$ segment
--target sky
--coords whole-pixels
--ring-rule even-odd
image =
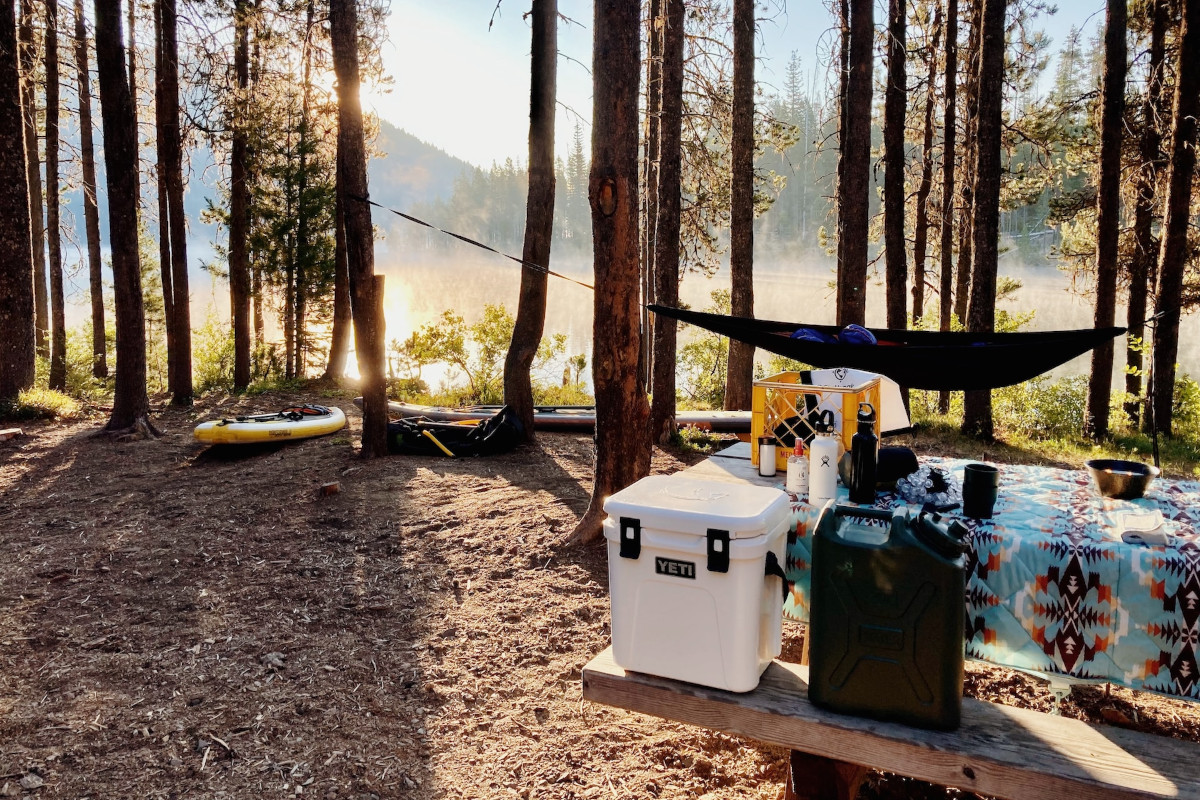
[[[394,82],[388,94],[368,93],[363,101],[393,124],[459,158],[485,168],[510,158],[524,162],[527,157],[530,33],[529,23],[524,17],[530,0],[490,0],[392,0],[388,42],[383,45],[384,67]],[[807,78],[815,67],[824,76],[833,39],[831,17],[820,0],[759,0],[756,78],[770,89],[781,90],[785,66],[793,50],[799,55]],[[559,13],[571,21],[559,23],[558,109],[555,148],[565,159],[576,123],[582,126],[585,144],[590,136],[592,3],[587,0],[559,0]],[[1040,19],[1038,24],[1052,37],[1051,50],[1057,50],[1071,25],[1093,27],[1103,22],[1103,0],[1060,0],[1057,13]],[[876,27],[886,24],[886,2],[876,2]]]

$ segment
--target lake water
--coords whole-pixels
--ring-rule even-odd
[[[437,320],[448,308],[472,322],[480,318],[486,303],[501,304],[516,314],[521,268],[512,261],[464,245],[453,251],[434,254],[389,249],[387,240],[377,244],[377,270],[386,276],[385,309],[388,339],[403,339],[422,326]],[[831,325],[835,320],[833,260],[816,259],[788,262],[760,258],[755,267],[756,317]],[[1009,312],[1036,311],[1031,330],[1092,327],[1092,300],[1075,289],[1070,276],[1050,265],[1031,267],[1007,258],[1001,260],[1001,274],[1022,281],[1015,298],[1000,305]],[[593,296],[590,289],[550,276],[545,334],[564,333],[568,338],[568,354],[587,354],[590,368]],[[197,326],[210,315],[228,318],[228,285],[203,273],[192,276],[192,317]],[[693,274],[686,275],[680,287],[683,300],[698,310],[709,305],[711,292],[730,286],[727,269],[710,278]],[[1200,376],[1200,315],[1185,316],[1181,328],[1179,364],[1183,372]],[[68,326],[81,325],[88,316],[86,274],[74,274],[69,282]],[[881,282],[873,279],[868,288],[867,325],[884,325],[884,290]],[[588,283],[593,279],[590,259],[552,262],[551,268]],[[1052,376],[1086,373],[1090,363],[1086,354],[1057,369]],[[446,375],[442,370],[427,368],[423,375],[434,387]],[[1114,376],[1123,363],[1123,336],[1119,340]],[[1117,324],[1124,324],[1124,306],[1117,311]],[[562,365],[550,372],[561,376]]]
[[[486,303],[503,304],[515,315],[521,270],[515,263],[464,247],[461,258],[415,258],[379,249],[376,268],[387,276],[385,307],[389,339],[403,337],[438,318],[445,309],[453,309],[470,323],[479,317]],[[755,265],[755,314],[761,318],[832,324],[835,320],[834,269],[833,260],[784,263],[760,261]],[[1050,266],[1033,267],[1002,260],[1001,274],[1021,281],[1022,289],[999,307],[1011,312],[1035,311],[1035,316],[1028,329],[1038,330],[1092,327],[1092,300],[1076,289],[1069,275]],[[586,353],[590,366],[593,292],[569,282],[550,276],[545,332],[567,334],[569,354]],[[681,298],[698,310],[709,305],[711,291],[729,288],[727,269],[709,278],[689,273],[681,284]],[[1180,339],[1180,365],[1183,372],[1200,376],[1200,315],[1184,317]],[[880,281],[871,281],[867,297],[867,325],[884,325],[884,289]],[[551,268],[590,283],[592,278],[590,262],[554,263]],[[1055,377],[1088,372],[1089,356],[1085,354],[1051,373]],[[1120,337],[1113,375],[1120,375],[1125,338]],[[1118,307],[1117,324],[1124,325],[1125,307]],[[428,373],[435,381],[441,375]]]

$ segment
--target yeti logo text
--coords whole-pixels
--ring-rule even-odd
[[[682,561],[659,557],[655,557],[655,572],[659,574],[691,579],[695,579],[696,575],[695,570],[695,564],[691,562]]]

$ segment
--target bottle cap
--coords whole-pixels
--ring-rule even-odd
[[[799,437],[796,437],[793,454],[796,456],[801,456],[804,454],[803,439]]]

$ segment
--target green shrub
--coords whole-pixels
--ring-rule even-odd
[[[677,379],[677,406],[701,409],[723,408],[724,400],[728,354],[728,339],[714,333],[697,331],[692,337],[678,348]],[[703,310],[711,313],[728,314],[731,309],[730,291],[726,290],[716,290],[711,293],[712,304]]]
[[[193,359],[193,390],[199,395],[215,389],[225,389],[231,387],[233,383],[234,351],[234,340],[231,326],[211,312],[199,327],[194,327],[192,335]]]
[[[41,419],[69,419],[78,416],[80,412],[80,403],[66,393],[39,387],[35,387],[20,392],[16,403],[0,404],[0,418],[18,420]]]

